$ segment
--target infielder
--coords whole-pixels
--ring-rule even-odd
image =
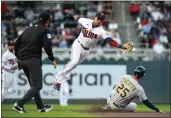
[[[134,76],[128,75],[123,76],[121,80],[114,86],[112,91],[111,91],[110,95],[107,99],[107,105],[102,108],[105,109],[111,109],[117,111],[125,111],[134,112],[136,110],[137,104],[131,101],[135,98],[138,97],[139,97],[139,100],[145,104],[148,107],[157,112],[163,112],[158,108],[153,105],[147,98],[143,88],[142,87],[138,82],[145,74],[145,68],[142,66],[138,66],[134,71]]]
[[[9,41],[8,44],[8,49],[2,56],[2,68],[1,66],[2,72],[2,94],[1,103],[2,103],[4,99],[7,94],[11,94],[15,92],[14,88],[13,90],[13,84],[15,79],[15,75],[14,73],[15,71],[18,67],[18,65],[16,57],[13,53],[14,49],[14,41]]]
[[[85,18],[81,18],[73,13],[69,10],[65,10],[65,11],[66,14],[70,14],[78,23],[82,25],[82,30],[77,39],[73,42],[72,46],[71,55],[71,60],[66,65],[61,72],[56,75],[55,84],[54,88],[58,90],[60,90],[61,83],[64,78],[65,80],[65,76],[69,73],[80,64],[83,62],[89,53],[91,48],[94,48],[98,41],[99,42],[101,40],[106,40],[111,46],[123,49],[130,51],[132,51],[134,44],[132,43],[131,42],[123,45],[119,44],[109,36],[109,34],[103,29],[102,24],[102,23],[104,19],[105,18],[103,13],[97,13],[93,20]]]

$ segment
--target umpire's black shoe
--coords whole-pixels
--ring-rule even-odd
[[[52,111],[53,105],[44,105],[46,106],[42,109],[37,110],[40,112],[49,112],[51,109]]]
[[[12,109],[17,112],[20,113],[26,113],[25,109],[23,108],[25,107],[21,107],[17,105],[19,104],[15,103]]]

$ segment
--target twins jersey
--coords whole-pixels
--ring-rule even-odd
[[[79,22],[82,26],[82,30],[79,35],[77,39],[78,40],[82,43],[84,47],[91,48],[95,47],[95,45],[96,45],[98,41],[105,39],[108,37],[110,37],[108,33],[104,30],[102,26],[96,27],[92,27],[93,20],[85,18],[79,18],[78,20],[78,24]]]
[[[2,72],[5,72],[3,71],[13,73],[15,72],[15,70],[11,70],[11,67],[16,66],[18,65],[16,56],[11,52],[8,50],[2,55]]]
[[[111,93],[110,96],[111,101],[113,101],[113,103],[115,106],[123,108],[129,104],[135,97],[139,97],[140,101],[143,101],[147,99],[146,95],[143,88],[141,86],[138,82],[139,81],[134,80],[131,75],[125,75],[125,77],[124,75],[118,84],[116,84]]]

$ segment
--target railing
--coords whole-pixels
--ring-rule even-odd
[[[152,61],[153,61],[153,50],[151,49],[138,48],[136,51],[132,52],[128,52],[120,49],[114,48],[95,48],[97,49],[92,49],[86,59],[89,60],[95,59],[98,60],[102,59],[102,58],[106,60],[112,59],[117,60],[123,59],[124,60],[131,60],[129,59],[135,60]],[[70,59],[71,49],[69,48],[58,48],[54,47],[53,50],[54,55],[58,60],[62,60],[61,61],[66,59]],[[164,53],[166,54],[167,60],[171,60],[170,50],[168,49],[167,51],[166,49]],[[45,58],[49,58],[48,57],[44,50],[43,51],[42,56],[42,60],[47,59]],[[2,47],[1,53],[4,53],[7,48],[6,47],[4,48]]]
[[[111,48],[111,49],[102,48],[98,48],[96,49],[92,49],[86,59],[89,60],[95,59],[97,60],[101,60],[99,59],[103,58],[107,60],[111,59],[118,60],[122,59],[124,60],[128,60],[130,59],[135,60],[152,61],[153,59],[153,53],[152,49],[137,49],[136,51],[132,52],[127,52],[123,50],[119,49],[115,49]],[[70,57],[71,49],[65,48],[67,49],[63,48],[53,48],[54,56],[60,60],[70,59]],[[163,53],[166,53],[168,59],[170,62],[170,50],[167,50]],[[47,58],[48,58],[47,54],[45,53],[42,54],[42,58],[43,60]]]

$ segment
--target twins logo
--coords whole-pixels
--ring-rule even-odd
[[[83,27],[82,31],[83,33],[84,38],[85,37],[92,38],[97,38],[97,34],[95,34],[92,32],[87,30],[87,28]]]
[[[18,61],[15,59],[10,59],[8,60],[9,64],[13,65]]]

